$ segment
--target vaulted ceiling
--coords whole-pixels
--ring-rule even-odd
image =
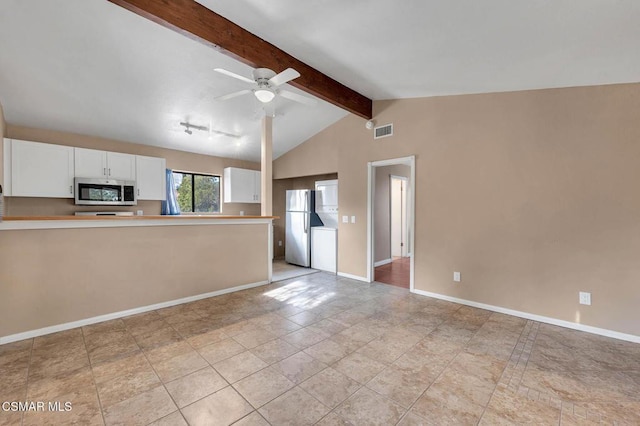
[[[640,24],[640,1],[565,0],[561,1],[465,0],[348,1],[328,0],[305,2],[294,0],[197,0],[204,5],[343,84],[372,99],[385,99],[603,84],[640,81]],[[202,44],[103,0],[3,0],[0,4],[0,97],[8,123],[68,131],[227,157],[258,159],[259,151],[261,105],[250,96],[220,102],[213,97],[246,87],[241,82],[213,72],[213,68],[224,68],[250,77],[251,68]],[[348,113],[322,100],[313,108],[277,98],[270,113],[274,113],[274,153],[277,157]],[[189,137],[178,124],[185,120],[228,133],[240,135],[239,139],[196,131]]]

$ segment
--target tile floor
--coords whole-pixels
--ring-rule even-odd
[[[374,273],[375,281],[382,283],[388,284],[403,288],[410,289],[410,257],[394,257],[392,262],[375,268]]]
[[[295,265],[290,264],[285,261],[281,259],[272,261],[272,281],[276,282],[280,281],[310,274],[318,272],[318,270],[307,268],[302,267]]]
[[[399,288],[377,283],[365,284],[321,272],[292,280],[28,340],[0,346],[0,401],[70,401],[73,409],[67,412],[0,412],[0,425],[122,424],[187,425],[326,425],[531,424],[541,425],[640,424],[640,345],[628,343],[415,295]]]

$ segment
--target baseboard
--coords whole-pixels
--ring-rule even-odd
[[[361,281],[369,283],[369,281],[367,278],[359,276],[341,272],[338,272],[337,275],[341,277],[347,278],[359,281]]]
[[[421,290],[413,289],[412,292],[416,294],[457,303],[478,308],[540,322],[559,326],[576,330],[636,343],[640,343],[640,336],[633,335],[572,322],[510,309],[506,308],[458,298]]]
[[[258,282],[215,291],[159,303],[117,312],[102,315],[90,318],[61,324],[1,337],[0,338],[0,345],[62,331],[93,324],[137,314],[168,307],[191,302],[207,298],[256,287],[268,284],[267,280]]]
[[[392,259],[385,259],[374,263],[374,267],[377,267],[382,266],[388,264],[392,262]]]

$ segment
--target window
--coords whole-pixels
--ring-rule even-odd
[[[186,213],[220,213],[220,176],[192,173],[178,172],[174,171],[173,174],[177,195],[177,199],[181,212]]]

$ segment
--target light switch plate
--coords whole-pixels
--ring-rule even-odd
[[[461,280],[461,273],[459,272],[454,272],[453,274],[453,278],[454,282],[460,282]]]
[[[356,216],[351,216],[351,223],[354,224],[356,223]]]
[[[583,305],[591,305],[591,293],[587,292],[579,292],[579,303]]]
[[[342,216],[342,223],[349,223],[349,217],[347,216]]]

